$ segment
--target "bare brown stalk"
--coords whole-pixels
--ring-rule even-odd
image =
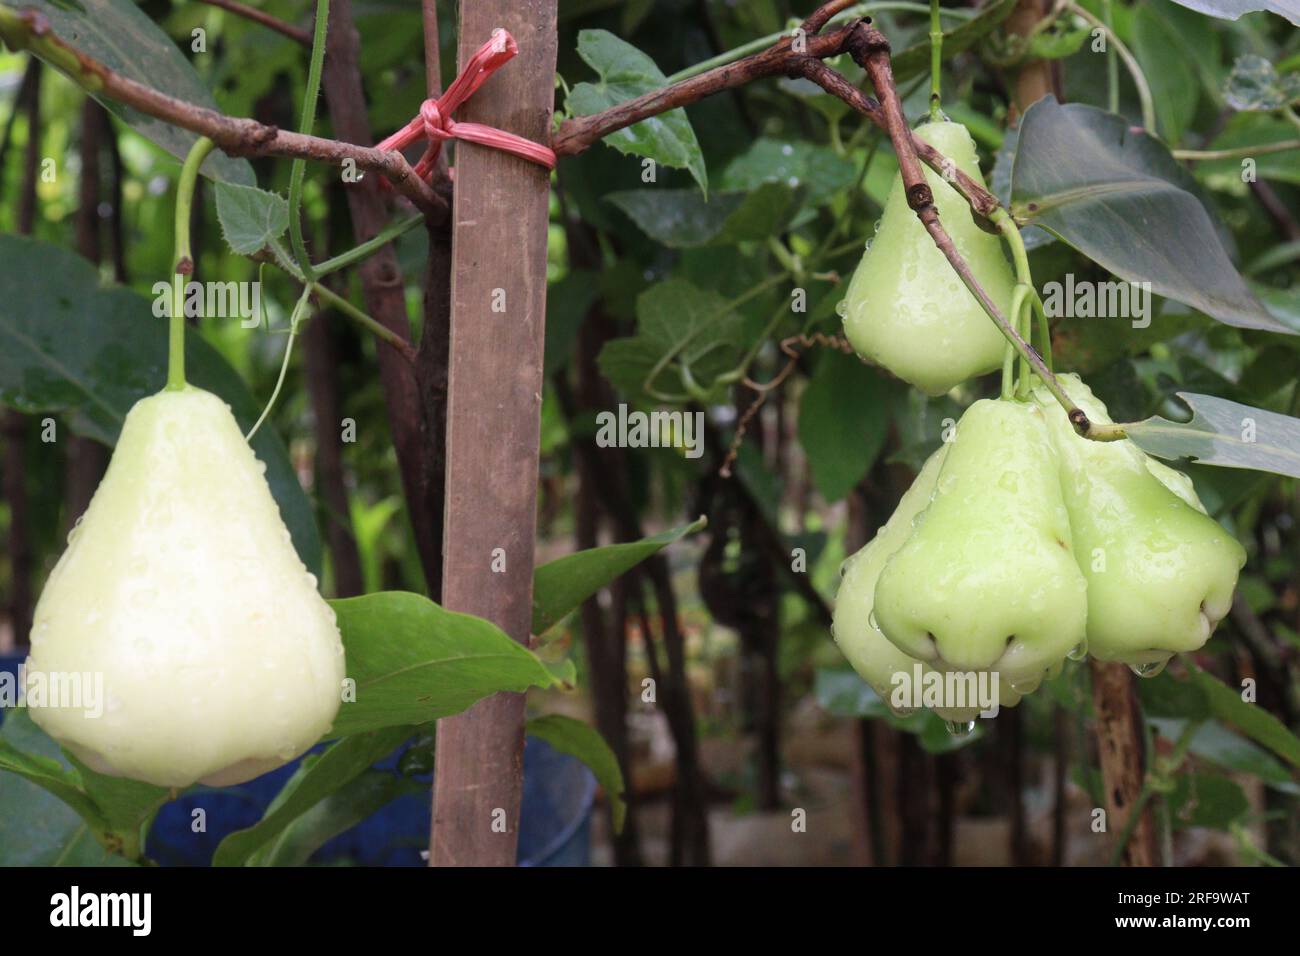
[[[200,0],[203,2],[269,28],[298,43],[310,48],[313,41],[312,33],[306,29],[290,24],[261,10],[235,0]]]
[[[120,102],[146,114],[213,140],[224,151],[231,156],[273,156],[309,159],[339,165],[350,159],[361,169],[382,174],[419,209],[432,217],[445,218],[450,212],[448,201],[417,177],[403,155],[278,129],[251,119],[232,117],[166,94],[118,74],[108,66],[70,45],[53,33],[47,20],[34,10],[15,11],[0,6],[0,34],[11,48],[28,50],[53,63],[87,92]]]

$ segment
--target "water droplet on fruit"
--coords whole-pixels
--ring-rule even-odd
[[[1083,660],[1087,657],[1088,649],[1088,643],[1086,638],[1076,645],[1068,652],[1067,657],[1072,661],[1078,662]]]
[[[1154,678],[1164,671],[1170,659],[1171,658],[1165,658],[1160,660],[1142,664],[1130,665],[1130,670],[1139,677],[1146,678]]]
[[[945,721],[945,726],[950,736],[959,738],[968,736],[974,731],[976,724],[974,720],[966,721]]]
[[[837,314],[842,318],[846,317],[849,309],[847,299],[842,299],[837,304],[835,308]]]
[[[869,623],[870,627],[876,630],[880,630],[874,610],[869,614]]]

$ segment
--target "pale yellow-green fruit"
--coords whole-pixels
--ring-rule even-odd
[[[845,334],[860,356],[879,365],[930,395],[939,395],[970,378],[1000,368],[1005,340],[972,293],[965,287],[907,203],[903,181],[898,176],[887,198],[879,229],[853,275],[846,298],[843,320]],[[942,222],[957,249],[992,300],[1006,314],[1015,282],[998,238],[976,227],[967,202],[933,170],[925,169]],[[937,122],[920,126],[916,133],[983,185],[973,141],[963,125],[952,122]]]
[[[915,702],[921,689],[916,687],[916,674],[920,674],[928,682],[935,669],[903,652],[888,640],[880,630],[873,615],[876,588],[880,573],[888,559],[901,547],[911,532],[915,518],[926,508],[937,484],[938,474],[947,450],[946,444],[930,457],[888,521],[871,541],[846,561],[835,605],[832,633],[840,649],[860,677],[885,701],[896,710],[906,710],[908,701]],[[950,721],[963,722],[975,719],[983,708],[973,707],[935,707],[936,713]],[[1020,696],[999,680],[995,703],[1014,707]],[[967,694],[965,700],[978,700],[977,695]]]
[[[933,497],[903,546],[886,562],[877,586],[874,611],[880,630],[900,651],[945,670],[995,671],[1018,693],[1031,693],[1044,678],[1058,672],[1064,660],[1084,639],[1087,604],[1086,586],[1071,549],[1071,531],[1059,483],[1057,458],[1041,408],[1033,403],[981,399],[964,413],[938,477]]]
[[[219,787],[249,780],[303,753],[327,732],[340,705],[345,657],[334,614],[295,551],[259,464],[226,404],[210,392],[188,387],[143,398],[128,413],[108,471],[46,584],[34,614],[27,674],[83,674],[89,687],[102,678],[102,700],[30,708],[37,724],[94,770],[171,788],[203,783]]]
[[[1078,437],[1061,406],[1041,387],[1034,394],[1045,411],[1059,452],[1061,480],[1073,531],[1076,558],[1088,582],[1088,649],[1097,659],[1124,662],[1136,667],[1159,665],[1175,653],[1195,650],[1203,645],[1230,608],[1238,574],[1247,557],[1241,544],[1206,514],[1187,477],[1150,458],[1131,441],[1097,442]],[[1070,398],[1095,422],[1110,423],[1106,408],[1076,375],[1060,375],[1059,379]]]

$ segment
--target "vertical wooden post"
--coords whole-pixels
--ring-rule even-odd
[[[518,641],[527,641],[530,631],[546,283],[549,176],[544,168],[493,149],[457,142],[455,172],[443,601],[448,608],[489,618]],[[524,703],[522,695],[499,694],[438,723],[430,865],[514,865],[521,794]],[[521,53],[492,77],[462,109],[459,119],[489,124],[543,143],[548,141],[552,113],[556,51],[556,0],[477,0],[460,7],[459,62],[463,63],[500,26],[512,32]]]

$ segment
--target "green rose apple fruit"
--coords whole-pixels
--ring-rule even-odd
[[[1059,453],[1061,481],[1073,531],[1075,556],[1088,582],[1088,650],[1100,660],[1124,662],[1140,670],[1157,668],[1175,653],[1199,649],[1230,609],[1238,574],[1247,557],[1241,544],[1206,514],[1187,477],[1152,459],[1131,441],[1098,442],[1078,437],[1062,407],[1040,386],[1034,396],[1043,407]],[[1105,407],[1076,375],[1060,375],[1066,393],[1095,422],[1110,423]]]
[[[1005,339],[969,290],[965,287],[907,203],[903,181],[896,176],[876,234],[853,275],[844,304],[844,333],[860,355],[931,395],[942,394],[967,379],[993,370],[1001,366]],[[942,177],[927,168],[926,174],[942,221],[955,246],[990,297],[1005,312],[1009,307],[1015,280],[997,238],[976,227],[968,204]],[[953,122],[933,122],[917,128],[917,135],[949,158],[959,168],[983,185],[973,141],[964,126]]]
[[[914,520],[927,506],[935,489],[940,469],[948,449],[945,444],[930,457],[888,521],[871,541],[845,562],[835,606],[832,632],[838,646],[860,677],[897,712],[908,708],[895,706],[895,693],[900,687],[898,675],[903,674],[907,682],[914,682],[919,667],[925,681],[934,669],[906,654],[887,639],[878,626],[873,612],[878,578],[887,561],[903,544],[911,533]],[[952,722],[965,722],[975,719],[981,711],[980,707],[935,707],[936,714]],[[996,701],[998,705],[1015,706],[1020,696],[999,680]]]
[[[881,631],[900,651],[944,670],[997,671],[1016,693],[1031,693],[1044,678],[1058,672],[1066,656],[1084,641],[1087,605],[1086,584],[1073,555],[1069,521],[1060,488],[1057,458],[1041,408],[1033,403],[981,399],[965,411],[939,473],[933,497],[901,548],[886,562],[876,589],[874,611]]]
[[[257,460],[225,403],[208,391],[187,387],[142,399],[129,411],[107,473],[47,582],[34,613],[28,672],[84,674],[102,678],[102,701],[31,708],[34,721],[93,770],[168,787],[225,786],[251,779],[303,753],[330,728],[341,701],[345,657],[335,617],[296,553]]]

